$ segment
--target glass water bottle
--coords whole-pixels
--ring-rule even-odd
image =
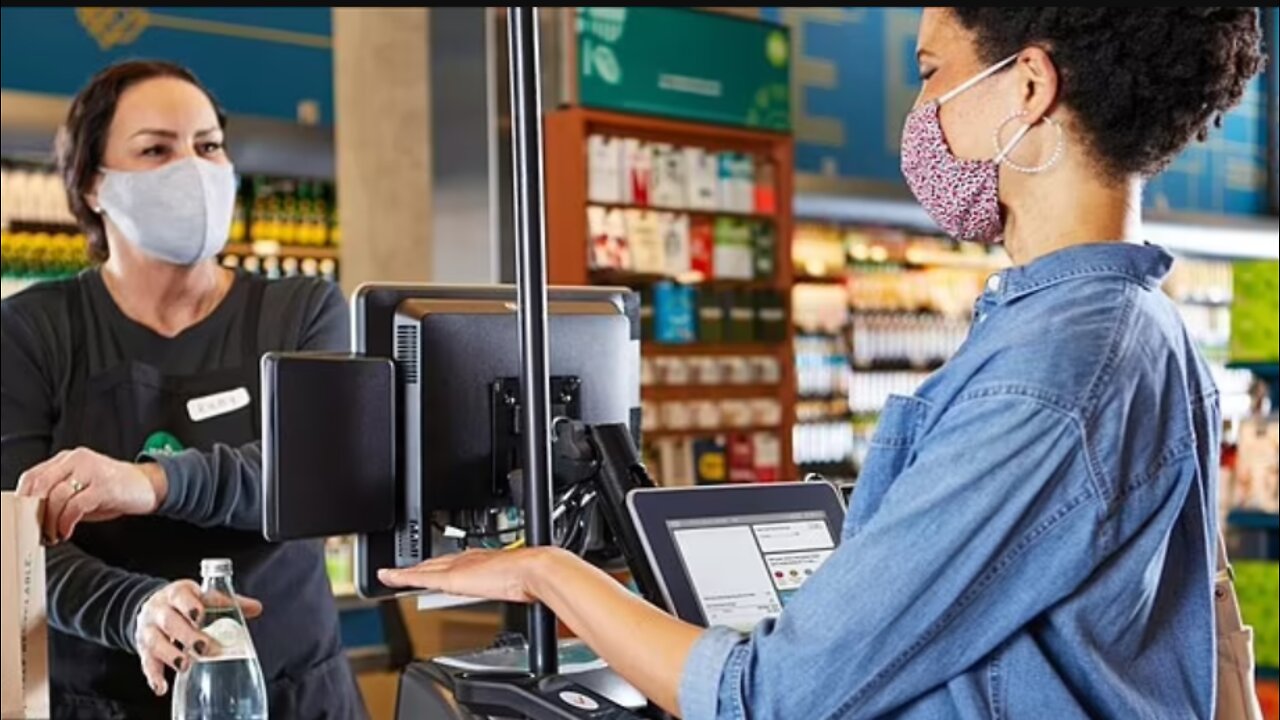
[[[232,561],[227,559],[207,559],[201,562],[203,614],[199,629],[215,642],[202,654],[189,656],[187,668],[176,677],[172,704],[172,720],[268,720],[266,685],[261,668],[232,584]]]

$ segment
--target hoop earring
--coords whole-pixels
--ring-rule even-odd
[[[1007,146],[1002,145],[1000,138],[1002,130],[1011,122],[1027,115],[1027,111],[1020,110],[1013,113],[997,126],[993,134],[994,145],[997,153],[995,160],[998,164],[1004,164],[1015,170],[1027,174],[1040,174],[1054,167],[1061,159],[1065,151],[1065,134],[1060,123],[1046,115],[1042,119],[1057,131],[1057,141],[1054,151],[1047,161],[1040,165],[1032,167],[1025,166],[1015,162],[1009,156],[1016,147],[1025,137],[1034,126],[1030,124],[1025,124],[1015,134]]]

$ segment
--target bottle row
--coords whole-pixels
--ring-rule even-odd
[[[588,228],[588,263],[591,270],[664,275],[675,277],[695,276],[699,279],[739,280],[772,279],[776,271],[776,237],[772,224],[729,217],[690,216],[686,213],[588,206],[587,210]]]
[[[777,211],[776,172],[774,166],[763,158],[737,152],[717,152],[699,147],[688,147],[597,134],[589,136],[587,144],[588,199],[595,203],[717,212],[771,214]]]
[[[1231,262],[1180,258],[1174,264],[1164,284],[1164,289],[1176,302],[1192,304],[1228,304],[1234,296],[1233,267]]]
[[[850,422],[846,420],[832,420],[823,422],[799,423],[793,429],[793,454],[796,464],[800,466],[835,466],[847,464],[852,467],[855,457],[856,441]]]
[[[0,272],[7,276],[24,277],[58,277],[73,274],[88,266],[89,260],[86,250],[86,240],[83,235],[12,232],[2,232],[0,236]]]
[[[747,385],[775,385],[781,382],[781,366],[778,358],[771,356],[750,356],[728,355],[724,356],[696,356],[682,357],[660,356],[644,356],[641,360],[641,387]]]
[[[840,337],[825,335],[802,335],[794,339],[797,386],[800,398],[847,398],[850,387],[851,368],[845,343]]]
[[[849,401],[850,411],[856,415],[872,415],[880,413],[892,395],[911,396],[928,377],[928,373],[916,372],[854,372],[850,381]]]
[[[958,319],[926,314],[874,314],[854,313],[851,322],[852,363],[857,368],[930,368],[940,366],[958,350],[968,335],[970,323],[967,319]]]
[[[325,181],[259,176],[249,176],[242,179],[236,202],[236,208],[230,235],[231,242],[274,242],[280,245],[314,247],[340,244],[341,236],[334,184]]]
[[[29,165],[7,164],[0,167],[0,227],[7,229],[18,223],[51,226],[68,226],[76,224],[69,208],[63,181],[56,171],[51,168]]]
[[[717,430],[759,427],[777,427],[782,421],[782,406],[777,398],[762,397],[742,400],[716,400],[706,399],[696,400],[642,401],[642,430],[649,432],[666,431],[680,432],[694,430]]]
[[[787,317],[783,296],[773,291],[730,290],[662,282],[641,293],[642,338],[665,344],[781,342],[787,338]]]
[[[989,272],[1007,265],[1008,261],[999,250],[968,244],[959,244],[945,237],[915,234],[896,229],[865,226],[845,226],[834,224],[803,222],[797,224],[793,234],[792,257],[798,275],[813,277],[839,277],[852,267],[866,265],[881,265],[970,268]]]
[[[677,487],[731,483],[771,482],[779,480],[782,463],[781,440],[775,432],[709,434],[704,437],[664,438],[644,441],[643,453],[646,466],[654,476],[657,483],[666,487]]]
[[[338,262],[330,258],[319,259],[311,257],[295,257],[286,253],[266,255],[227,253],[221,256],[221,265],[231,269],[242,269],[251,275],[262,275],[270,279],[295,276],[318,277],[334,282],[338,280]]]

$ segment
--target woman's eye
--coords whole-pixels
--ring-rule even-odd
[[[225,146],[219,142],[207,142],[200,144],[199,149],[202,154],[213,154],[222,151]]]
[[[161,145],[155,145],[144,148],[140,153],[145,157],[160,157],[164,155],[168,152],[168,148]]]
[[[919,71],[919,77],[921,82],[927,82],[936,72],[936,68],[921,68]]]

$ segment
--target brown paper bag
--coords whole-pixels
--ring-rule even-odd
[[[40,529],[41,501],[4,492],[0,496],[0,629],[2,691],[0,695],[0,716],[5,720],[49,717],[49,691],[46,602],[45,558]]]

